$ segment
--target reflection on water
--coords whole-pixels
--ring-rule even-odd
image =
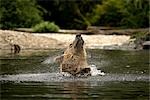
[[[80,100],[78,99],[85,100],[119,100],[148,100],[149,95],[148,87],[148,82],[96,82],[84,82],[77,81],[73,82],[59,82],[37,83],[39,82],[35,83],[31,82],[32,83],[27,82],[19,83],[10,83],[12,82],[2,83],[1,86],[1,96],[2,100],[8,98],[6,99],[13,100],[11,99],[22,100],[27,100],[25,99],[34,100],[57,100],[55,99],[64,100]]]
[[[106,72],[106,76],[96,76],[84,78],[65,77],[58,73],[58,65],[50,61],[49,65],[41,63],[49,57],[51,59],[56,56],[61,54],[64,50],[57,50],[33,51],[21,51],[20,54],[15,55],[11,55],[6,51],[0,54],[0,60],[1,68],[0,72],[1,88],[1,100],[32,100],[80,100],[78,99],[85,100],[125,100],[149,100],[149,68],[148,70],[149,64],[149,56],[148,51],[106,51],[100,50],[94,49],[96,50],[88,50],[88,61],[90,65],[94,64],[100,69],[105,72]]]

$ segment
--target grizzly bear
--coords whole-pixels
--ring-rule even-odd
[[[60,56],[55,58],[55,61],[59,63],[60,63],[60,72],[67,72],[73,75],[74,76],[76,76],[80,74],[80,75],[82,74],[83,75],[85,73],[90,73],[90,69],[87,63],[86,52],[86,51],[84,47],[84,41],[82,37],[81,38],[81,34],[77,34],[74,41],[71,43],[65,51],[63,55]]]

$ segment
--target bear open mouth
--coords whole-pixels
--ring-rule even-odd
[[[81,34],[77,34],[73,44],[74,44],[74,48],[77,48],[78,49],[83,47],[84,43],[84,41],[82,37],[81,38]]]

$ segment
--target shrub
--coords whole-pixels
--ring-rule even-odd
[[[45,33],[44,32],[46,33],[51,32],[58,32],[59,31],[59,27],[53,22],[51,22],[45,21],[47,22],[42,22],[38,24],[33,27],[33,32]]]
[[[134,38],[137,40],[150,41],[150,40],[149,36],[150,38],[150,33],[148,31],[145,31],[141,32],[135,32],[131,35],[131,39]]]

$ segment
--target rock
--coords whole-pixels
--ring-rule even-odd
[[[143,45],[143,49],[150,49],[150,41],[146,41],[141,45]]]

